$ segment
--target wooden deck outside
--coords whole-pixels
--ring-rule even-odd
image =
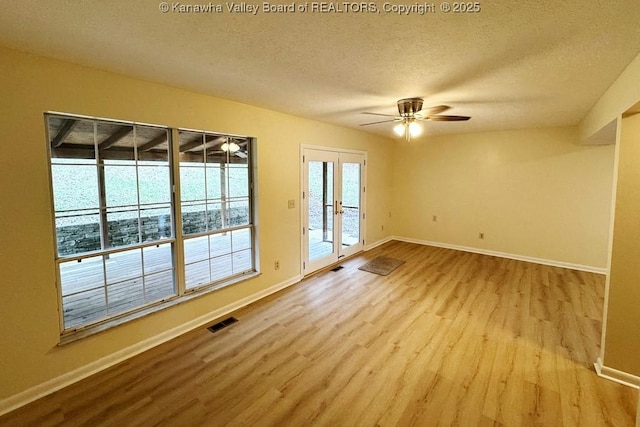
[[[93,323],[106,317],[116,315],[176,295],[171,243],[112,254],[106,260],[101,256],[61,264],[64,323],[66,328]],[[226,233],[185,240],[186,290],[214,282],[250,269],[252,265],[250,232],[246,229]],[[323,241],[321,230],[311,230],[309,248],[311,260],[320,258],[331,253],[333,242]],[[351,244],[356,242],[351,239]],[[213,256],[210,260],[209,253]]]
[[[92,323],[109,316],[116,315],[176,295],[173,264],[172,242],[158,245],[111,254],[107,257],[97,256],[79,261],[72,261],[61,264],[61,277],[63,301],[64,324],[66,328]],[[185,240],[186,276],[186,288],[188,289],[214,282],[252,268],[252,263],[250,230],[243,229],[231,232]],[[211,249],[208,243],[211,237]]]

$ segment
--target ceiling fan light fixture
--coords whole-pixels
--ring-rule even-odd
[[[412,121],[407,125],[409,134],[410,132],[411,137],[416,137],[422,134],[422,128],[417,122],[413,121]]]
[[[227,152],[234,153],[238,151],[240,147],[237,143],[233,142],[226,142],[222,144],[221,149],[222,151]]]
[[[361,126],[375,125],[385,123],[395,122],[394,133],[400,137],[404,136],[408,143],[412,137],[419,137],[424,131],[419,121],[458,122],[470,120],[471,116],[447,115],[442,115],[441,113],[450,109],[448,105],[439,105],[423,109],[423,98],[404,98],[397,102],[399,116],[394,116],[389,114],[364,112],[363,114],[367,114],[387,117],[387,119],[368,123],[361,124]]]
[[[401,117],[414,117],[415,113],[421,111],[423,104],[423,99],[419,98],[406,98],[398,101],[397,103],[399,112]]]
[[[421,135],[423,130],[419,123],[410,119],[406,119],[401,122],[397,124],[393,129],[395,133],[399,136],[405,136],[408,142],[414,137]]]

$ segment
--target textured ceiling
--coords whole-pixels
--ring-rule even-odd
[[[470,122],[426,123],[426,134],[454,133],[578,124],[585,114],[640,50],[640,3],[636,0],[479,1],[480,13],[443,13],[437,0],[434,13],[401,15],[383,12],[383,2],[378,2],[379,13],[326,13],[310,11],[314,2],[295,1],[295,6],[310,5],[306,13],[265,13],[260,1],[258,14],[229,12],[225,1],[169,3],[170,12],[159,11],[160,1],[98,0],[70,1],[3,0],[0,18],[0,44],[22,50],[317,120],[353,127],[377,118],[360,114],[364,111],[395,114],[397,98],[423,96],[426,107],[441,104],[454,107],[445,114],[472,115]],[[179,13],[180,7],[199,4],[222,6],[222,13]],[[392,136],[390,123],[360,129]]]

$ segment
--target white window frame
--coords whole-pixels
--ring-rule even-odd
[[[174,151],[180,152],[180,133],[199,135],[202,139],[203,145],[207,147],[207,140],[223,137],[230,141],[241,138],[246,141],[247,155],[247,175],[248,224],[238,225],[226,225],[227,213],[232,203],[237,201],[229,192],[230,161],[231,155],[228,151],[226,154],[227,162],[218,166],[227,179],[226,183],[221,182],[219,199],[209,198],[206,178],[209,162],[202,162],[205,178],[203,191],[204,199],[193,201],[205,205],[205,225],[208,225],[208,211],[206,207],[212,202],[221,204],[221,228],[214,229],[191,233],[185,233],[183,225],[183,204],[188,202],[182,200],[182,182],[180,178],[182,164],[179,159],[175,164],[176,182],[180,183],[176,201],[177,209],[180,213],[179,222],[179,244],[182,251],[183,268],[180,269],[185,275],[180,282],[184,285],[184,293],[197,292],[204,288],[215,288],[224,287],[229,280],[240,279],[244,276],[253,274],[257,270],[256,263],[255,213],[254,209],[255,199],[253,195],[254,190],[253,179],[254,174],[252,165],[254,157],[253,152],[255,148],[253,138],[243,137],[200,130],[178,128],[176,138],[178,149]],[[207,262],[211,263],[215,259],[227,255],[231,257],[232,274],[222,279],[214,279],[191,287],[187,287],[188,280],[186,271],[188,267],[196,263],[188,262],[185,249],[186,242],[193,239],[211,238],[212,236],[230,234],[231,238],[230,251],[222,255],[210,256],[206,259],[201,259],[198,263]],[[233,249],[233,236],[242,230],[248,230],[250,234],[251,248],[250,260],[251,268],[233,272],[233,260],[234,254],[240,252]],[[206,158],[206,149],[202,158]],[[193,168],[200,169],[200,165]]]
[[[195,236],[187,236],[183,235],[180,189],[179,132],[185,129],[120,120],[116,120],[73,114],[54,112],[45,112],[45,122],[51,204],[54,241],[54,262],[56,273],[56,285],[58,298],[60,337],[59,345],[63,345],[143,316],[172,306],[259,275],[258,237],[257,232],[257,198],[254,189],[257,175],[256,162],[256,138],[246,137],[248,156],[247,163],[248,185],[249,224],[215,231],[209,234],[245,229],[249,229],[251,237],[251,268],[224,278],[189,289],[186,288],[185,277],[184,241]],[[56,226],[56,209],[54,203],[54,188],[53,184],[51,137],[49,127],[50,117],[118,124],[125,126],[148,126],[168,130],[168,158],[171,190],[171,224],[173,232],[171,238],[115,247],[103,248],[99,250],[59,256]],[[162,299],[144,304],[123,312],[103,317],[98,320],[65,328],[60,267],[62,263],[100,256],[106,257],[127,251],[138,250],[143,251],[147,248],[161,244],[172,244],[172,268],[175,293]],[[211,134],[233,137],[239,136],[216,132],[196,131]],[[105,281],[105,293],[107,285]]]

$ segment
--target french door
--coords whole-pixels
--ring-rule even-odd
[[[307,148],[303,148],[303,251],[304,255],[303,266],[303,274],[307,274],[334,263],[345,257],[362,250],[364,246],[363,230],[364,210],[364,201],[365,153],[332,151]]]

